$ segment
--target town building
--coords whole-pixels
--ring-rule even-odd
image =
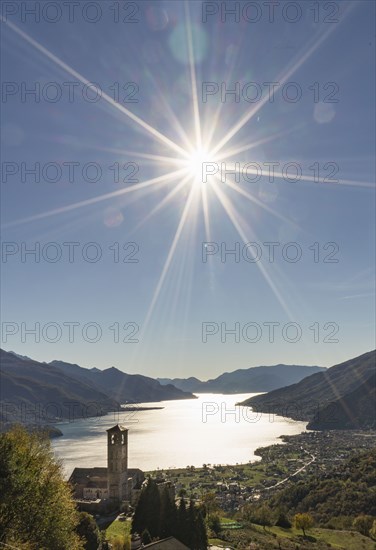
[[[128,429],[118,424],[107,430],[107,467],[79,468],[74,469],[69,479],[74,491],[74,497],[80,509],[93,513],[104,509],[121,507],[127,504],[134,504],[137,498],[144,480],[144,473],[139,469],[128,469]]]

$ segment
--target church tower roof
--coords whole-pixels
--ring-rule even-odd
[[[116,425],[106,430],[108,432],[124,432],[129,431],[127,430],[129,429],[124,426],[117,424]]]

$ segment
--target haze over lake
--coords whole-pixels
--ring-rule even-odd
[[[129,467],[141,469],[145,471],[161,468],[194,466],[198,467],[205,463],[210,464],[236,464],[258,459],[253,453],[257,448],[280,442],[278,436],[297,434],[305,429],[306,423],[264,414],[258,416],[246,407],[235,407],[235,403],[257,394],[239,394],[233,395],[211,394],[198,394],[198,399],[169,401],[143,404],[149,406],[165,407],[163,409],[109,414],[99,418],[92,418],[59,424],[64,436],[53,440],[52,446],[57,456],[63,459],[65,471],[68,476],[75,467],[107,466],[107,429],[117,423],[125,425],[129,428]]]

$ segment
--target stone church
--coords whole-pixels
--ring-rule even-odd
[[[115,507],[134,503],[140,491],[144,478],[143,472],[139,469],[128,469],[128,429],[118,424],[107,430],[107,467],[75,468],[70,476],[69,481],[73,488],[75,499],[80,509],[92,512],[98,511],[106,507],[116,508]]]

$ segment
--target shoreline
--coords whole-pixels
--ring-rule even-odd
[[[255,454],[256,449],[274,444],[285,446],[284,439],[280,436],[300,434],[305,431],[307,423],[281,418],[271,418],[267,415],[258,416],[257,421],[248,413],[241,413],[242,407],[234,407],[235,403],[248,396],[248,394],[225,395],[221,394],[210,396],[200,395],[200,403],[196,400],[140,404],[140,409],[154,409],[141,411],[139,417],[134,416],[140,410],[130,403],[125,405],[130,411],[124,411],[120,416],[109,414],[98,419],[94,418],[59,426],[65,436],[51,442],[56,455],[64,461],[67,474],[76,467],[106,466],[106,439],[105,430],[112,425],[118,423],[123,424],[129,428],[129,467],[137,467],[144,471],[185,468],[188,464],[200,468],[204,462],[227,465],[258,463],[261,458]],[[169,451],[162,443],[168,440],[175,443]],[[143,446],[147,446],[146,455],[142,450]],[[207,411],[207,416],[203,418],[203,412]],[[69,439],[69,447],[64,443]],[[223,441],[228,441],[224,447]]]
[[[363,451],[376,448],[376,430],[353,430],[321,431],[305,430],[299,434],[278,436],[283,442],[257,448],[254,452],[260,459],[242,463],[221,465],[217,464],[204,464],[198,468],[192,467],[149,470],[145,474],[165,478],[175,484],[177,492],[183,491],[186,496],[195,499],[199,499],[208,492],[215,493],[226,511],[232,512],[245,503],[267,498],[274,492],[305,479],[312,475],[321,478],[331,473],[334,467],[356,454]]]

